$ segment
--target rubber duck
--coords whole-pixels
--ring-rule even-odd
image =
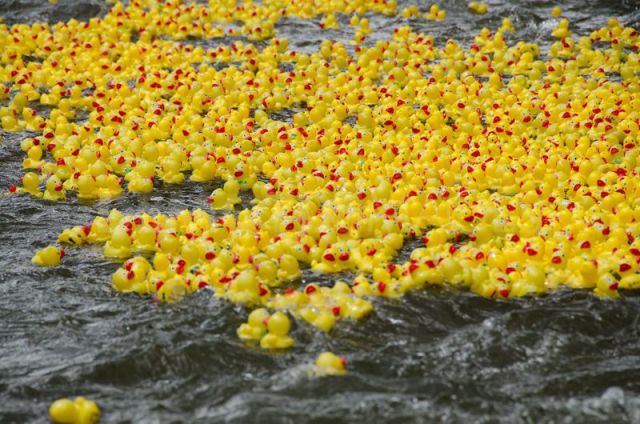
[[[86,240],[90,243],[95,243],[104,242],[108,240],[111,236],[111,232],[108,221],[105,217],[96,216],[90,226],[90,230]]]
[[[43,154],[42,149],[39,145],[32,145],[27,152],[27,158],[24,159],[22,164],[23,168],[28,169],[37,169],[44,164],[44,160],[42,158]]]
[[[355,277],[352,283],[352,290],[354,294],[359,297],[369,296],[373,296],[373,287],[370,282],[368,278],[363,274],[359,274],[359,275]]]
[[[346,374],[346,361],[344,357],[338,356],[331,352],[324,352],[319,354],[315,361],[313,373],[317,376],[340,376]]]
[[[259,308],[252,311],[249,315],[247,322],[242,324],[237,331],[238,336],[241,340],[254,341],[259,341],[268,333],[267,325],[270,315],[266,309],[262,308]]]
[[[30,194],[35,197],[41,197],[42,193],[40,190],[40,180],[37,174],[31,172],[27,172],[22,178],[22,191]]]
[[[472,2],[468,3],[468,8],[472,10],[474,13],[482,15],[483,14],[487,13],[488,9],[488,7],[485,3],[472,1],[474,2]]]
[[[142,257],[135,257],[125,262],[112,276],[112,285],[115,290],[126,293],[129,292],[135,292],[139,294],[146,294],[149,290],[146,279],[151,267],[147,260]]]
[[[47,179],[45,186],[45,190],[42,197],[46,200],[55,201],[66,200],[66,195],[61,180],[57,176],[53,175]]]
[[[228,290],[226,293],[226,297],[233,302],[246,305],[257,304],[260,302],[260,286],[256,272],[252,269],[245,269],[237,275],[237,277],[231,282]]]
[[[446,18],[446,11],[441,9],[440,8],[437,4],[432,4],[429,9],[429,13],[425,14],[425,19],[432,20],[438,20],[436,21],[442,20]]]
[[[260,340],[260,346],[265,349],[287,349],[291,347],[294,342],[292,338],[288,336],[290,328],[290,322],[288,317],[282,312],[276,312],[270,316],[267,321],[267,333]]]
[[[566,19],[561,19],[556,27],[556,28],[553,29],[552,34],[553,37],[561,39],[565,38],[569,38],[571,35],[571,33],[569,29],[569,21]]]
[[[128,191],[134,193],[150,193],[153,189],[153,179],[150,177],[135,177],[128,183],[127,188]]]
[[[133,239],[133,246],[135,250],[140,251],[152,251],[156,250],[156,239],[157,233],[155,229],[149,223],[145,222],[135,229],[132,237]]]
[[[301,277],[302,273],[300,269],[298,261],[293,255],[287,254],[282,254],[278,259],[278,264],[277,279],[283,282],[293,281]]]
[[[47,246],[47,247],[36,252],[32,259],[32,263],[33,263],[39,266],[55,266],[59,265],[65,254],[64,250],[51,245]]]
[[[101,414],[99,408],[95,402],[82,397],[78,397],[73,400],[67,399],[59,399],[53,402],[49,408],[49,416],[52,421],[57,424],[94,424],[99,422]]]
[[[74,227],[63,230],[57,239],[58,243],[70,244],[75,245],[79,245],[83,244],[87,241],[87,237],[90,231],[90,227],[78,226],[74,226]]]
[[[326,29],[339,29],[340,25],[338,23],[334,14],[327,14],[321,22],[321,28]]]
[[[329,332],[333,327],[336,321],[334,313],[326,308],[309,305],[301,307],[298,311],[299,316],[307,322],[315,327],[327,332]]]
[[[402,10],[401,15],[405,18],[416,17],[420,15],[420,12],[417,6],[413,5],[407,7]]]
[[[120,225],[112,231],[110,239],[105,244],[103,248],[103,252],[106,257],[125,259],[131,256],[132,252],[132,241],[127,228],[123,225]]]
[[[156,298],[159,302],[168,303],[173,303],[180,302],[189,292],[189,288],[184,278],[177,275],[165,281],[156,283]]]
[[[96,182],[94,177],[90,175],[84,174],[80,174],[76,180],[76,184],[77,196],[80,199],[95,199],[99,197],[96,188]]]
[[[171,157],[167,157],[161,161],[161,167],[158,173],[159,177],[166,183],[173,184],[181,184],[184,180],[184,174],[180,171],[181,165],[177,160]]]
[[[211,202],[211,206],[213,210],[220,210],[224,209],[233,210],[236,204],[242,202],[238,196],[239,192],[239,185],[234,179],[226,182],[222,189],[220,188],[213,191],[209,198]]]
[[[594,292],[597,296],[607,298],[615,298],[619,297],[618,289],[619,285],[618,280],[614,276],[609,273],[603,273],[598,279],[595,287]]]

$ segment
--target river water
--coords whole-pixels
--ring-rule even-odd
[[[104,422],[210,422],[265,423],[412,422],[511,423],[522,422],[611,423],[640,422],[640,297],[629,293],[614,301],[600,299],[587,292],[561,291],[540,298],[503,301],[484,299],[467,292],[448,289],[418,291],[399,300],[375,299],[375,312],[362,322],[340,324],[329,336],[295,322],[291,333],[297,344],[285,354],[270,354],[244,346],[234,333],[247,314],[243,309],[201,291],[178,304],[158,305],[149,300],[113,292],[109,277],[118,265],[103,258],[99,248],[69,249],[61,267],[36,269],[29,261],[35,250],[53,242],[62,228],[88,222],[97,214],[106,215],[113,206],[128,212],[171,213],[186,208],[207,208],[206,197],[216,185],[186,184],[178,189],[163,188],[147,196],[127,195],[112,201],[80,204],[74,200],[62,203],[51,203],[25,196],[0,196],[0,423],[46,422],[48,403],[57,398],[81,394],[100,403]],[[509,16],[518,31],[514,37],[550,46],[550,31],[556,24],[549,14],[556,1],[489,1],[489,14],[471,19],[464,1],[446,1],[447,20],[440,22],[369,15],[374,40],[388,37],[393,27],[408,23],[418,30],[434,34],[439,44],[452,37],[467,44],[483,26],[498,27],[503,16]],[[0,13],[7,23],[85,19],[105,13],[107,5],[97,0],[61,0],[56,6],[42,0],[0,0]],[[574,33],[582,35],[605,24],[613,15],[626,25],[639,26],[640,8],[639,2],[604,0],[584,2],[557,2],[572,22]],[[288,19],[278,25],[278,33],[290,39],[290,49],[313,51],[324,37],[348,41],[354,35],[347,24],[340,30],[320,31],[318,19],[311,21]],[[18,143],[30,134],[0,132],[0,186],[4,190],[21,175],[22,154]],[[348,358],[348,376],[317,379],[308,378],[309,363],[324,349],[339,353]],[[309,274],[307,278],[329,281],[324,277]]]

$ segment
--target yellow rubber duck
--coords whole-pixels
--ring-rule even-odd
[[[482,15],[483,14],[487,13],[488,9],[488,7],[486,3],[471,1],[473,2],[468,3],[468,8],[472,10],[474,13]]]
[[[429,11],[426,15],[425,13],[425,18],[429,20],[438,20],[436,21],[444,20],[446,17],[446,11],[441,9],[440,8],[437,4],[432,4],[430,7]]]
[[[45,185],[45,190],[43,196],[45,200],[55,201],[66,200],[66,195],[61,180],[55,175],[48,178]]]
[[[237,181],[233,180],[229,180],[224,184],[223,188],[220,188],[213,191],[209,198],[211,202],[211,206],[213,210],[220,210],[224,209],[233,210],[237,204],[241,203],[239,196],[239,185]]]
[[[150,193],[153,189],[153,179],[150,177],[136,177],[129,181],[127,188],[128,192],[139,193]]]
[[[294,343],[292,338],[288,336],[290,328],[290,323],[288,318],[283,312],[276,312],[269,317],[267,323],[267,329],[268,333],[263,336],[260,340],[260,346],[265,349],[286,349],[291,347]]]
[[[278,257],[278,264],[277,279],[284,282],[293,281],[301,277],[302,273],[297,259],[292,255],[288,254],[284,254]]]
[[[76,226],[62,231],[57,240],[59,244],[60,243],[75,245],[80,245],[86,243],[88,235],[90,231],[90,227],[82,226]]]
[[[22,181],[22,191],[30,194],[35,197],[41,197],[42,193],[40,189],[40,180],[36,173],[29,172],[23,176]]]
[[[263,308],[259,308],[252,311],[249,315],[247,322],[242,324],[237,331],[238,336],[241,340],[252,341],[259,341],[268,333],[267,324],[270,316],[267,310]]]
[[[64,250],[51,245],[47,246],[47,247],[36,252],[32,259],[32,263],[33,263],[39,266],[55,266],[59,265],[65,254]]]
[[[59,399],[53,402],[49,408],[49,416],[52,421],[57,424],[94,424],[99,422],[101,415],[100,410],[96,403],[83,397],[78,397],[73,400],[67,399]]]
[[[118,258],[124,259],[130,257],[132,253],[132,241],[129,232],[130,230],[123,225],[120,225],[114,229],[109,240],[105,244],[103,248],[104,255],[107,257]]]
[[[340,376],[346,374],[346,361],[344,357],[338,356],[331,352],[324,352],[319,354],[315,362],[313,372],[316,376]]]

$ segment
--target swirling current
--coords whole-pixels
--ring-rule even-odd
[[[150,195],[126,195],[111,201],[82,203],[75,200],[53,203],[26,196],[0,197],[0,423],[47,422],[47,407],[53,399],[81,394],[98,402],[103,412],[103,422],[160,423],[174,422],[291,423],[385,422],[540,423],[640,422],[640,298],[629,293],[616,300],[599,299],[589,292],[561,291],[542,297],[513,300],[490,300],[456,289],[431,289],[412,293],[398,300],[377,298],[375,312],[363,321],[341,324],[328,335],[295,322],[291,335],[298,343],[287,353],[273,354],[245,346],[234,334],[247,315],[242,308],[202,291],[177,304],[159,305],[150,300],[113,292],[108,281],[119,264],[106,260],[97,247],[70,249],[61,267],[36,269],[30,261],[34,251],[52,242],[63,228],[86,222],[116,207],[129,213],[171,213],[186,208],[207,208],[206,197],[216,185],[188,183],[178,188],[160,187]],[[415,29],[435,35],[438,44],[451,37],[468,44],[483,26],[496,26],[508,15],[518,31],[515,37],[550,47],[553,24],[550,12],[556,1],[489,1],[489,14],[471,17],[463,0],[446,1],[447,20],[440,22],[370,15],[373,40],[388,38],[393,27],[408,23]],[[39,0],[1,0],[0,15],[8,23],[86,19],[106,13],[109,5],[98,0],[62,0],[55,5]],[[579,35],[604,25],[608,17],[617,17],[622,24],[636,26],[640,20],[640,2],[602,0],[585,2],[573,0],[559,3]],[[283,19],[276,28],[279,35],[289,38],[291,50],[314,51],[325,37],[347,41],[353,36],[348,25],[339,30],[320,31],[319,20]],[[29,133],[0,132],[0,188],[18,180],[23,156],[19,144]],[[347,357],[349,372],[345,377],[309,378],[306,370],[319,351],[339,352]],[[305,280],[331,282],[334,278],[305,272]]]

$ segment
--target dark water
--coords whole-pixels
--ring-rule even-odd
[[[469,293],[446,290],[415,293],[396,301],[377,299],[375,312],[362,323],[341,323],[329,336],[296,322],[291,333],[297,344],[287,353],[274,355],[246,347],[235,336],[236,327],[247,317],[245,310],[201,292],[178,304],[158,306],[147,299],[112,292],[109,277],[118,265],[105,260],[98,248],[69,249],[63,265],[52,269],[36,268],[29,263],[34,251],[52,242],[64,227],[84,223],[114,207],[130,212],[169,212],[206,206],[205,198],[214,186],[189,184],[176,188],[164,187],[148,196],[125,196],[114,201],[90,204],[50,203],[26,197],[0,197],[0,423],[46,422],[47,407],[53,399],[81,394],[97,401],[103,410],[103,422],[292,422],[488,422],[640,423],[640,298],[629,294],[616,301],[601,300],[583,292],[559,292],[542,298],[513,301],[485,300]],[[410,23],[414,28],[434,34],[440,43],[450,36],[466,43],[484,26],[497,27],[504,16],[510,16],[521,37],[549,46],[553,22],[550,17],[551,2],[488,2],[491,10],[486,16],[470,18],[465,1],[446,2],[447,18],[444,22],[370,16],[374,40],[387,37],[394,26]],[[5,1],[0,1],[0,12],[8,23],[84,19],[104,13],[107,7],[99,0],[63,1],[54,6],[42,0]],[[623,24],[637,26],[640,15],[638,2],[601,0],[596,2],[562,2],[563,12],[570,17],[575,33],[583,34],[604,24],[609,16],[618,16]],[[321,33],[315,21],[286,20],[278,24],[279,33],[290,38],[291,49],[312,51],[322,38],[349,39],[351,27]],[[0,133],[0,188],[19,179],[22,154],[17,145],[26,134]],[[317,354],[327,349],[347,356],[349,374],[341,378],[309,379],[306,370]]]

